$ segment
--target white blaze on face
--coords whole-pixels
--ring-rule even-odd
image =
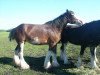
[[[83,25],[83,21],[79,16],[73,15],[77,18],[77,22],[73,24],[69,23],[66,25],[71,27],[74,28],[79,27]]]
[[[82,26],[81,24],[75,23],[77,24],[72,24],[68,23],[67,26],[67,27],[76,28]]]
[[[72,24],[68,23],[67,26],[80,26],[77,24]]]

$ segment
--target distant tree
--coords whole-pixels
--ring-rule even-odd
[[[0,32],[3,32],[7,30],[5,30],[0,30]]]
[[[13,29],[8,29],[10,30],[6,30],[6,32],[9,32]]]

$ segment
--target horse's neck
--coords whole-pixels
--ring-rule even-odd
[[[67,19],[63,16],[65,15],[62,15],[53,20],[49,21],[44,24],[49,25],[50,25],[55,28],[56,28],[60,31],[62,31],[62,30],[65,26],[67,23]]]
[[[54,20],[53,26],[59,29],[60,30],[62,30],[65,26],[67,23],[63,22],[63,20],[56,20],[58,21]]]

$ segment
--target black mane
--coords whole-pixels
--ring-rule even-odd
[[[46,22],[45,24],[55,25],[56,23],[57,25],[62,22],[59,21],[62,20],[63,17],[66,16],[66,11],[65,13],[61,15],[53,20]]]
[[[59,28],[61,28],[61,29],[65,26],[63,25],[67,25],[69,18],[71,20],[75,20],[74,15],[73,16],[74,12],[72,11],[67,10],[67,11],[58,17],[53,20],[49,21],[44,24],[49,25]]]

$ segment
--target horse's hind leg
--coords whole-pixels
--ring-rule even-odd
[[[15,49],[14,60],[15,64],[20,67],[22,68],[20,69],[28,69],[29,67],[29,66],[25,61],[23,55],[24,42],[20,43],[19,42]]]
[[[85,51],[86,46],[81,46],[80,54],[78,58],[78,60],[76,66],[78,68],[82,66],[82,58],[84,54],[84,49]]]
[[[25,60],[23,56],[24,54],[23,55],[24,45],[24,41],[20,43],[20,50],[19,54],[20,60],[20,65],[21,69],[28,69],[29,67],[29,66],[25,61]]]
[[[66,43],[62,43],[62,45],[60,49],[61,51],[60,57],[64,62],[64,64],[69,64],[67,55],[66,54]]]
[[[18,66],[20,66],[20,61],[19,57],[20,47],[18,44],[15,49],[14,59],[14,63]]]
[[[91,68],[98,68],[97,64],[96,63],[97,60],[96,55],[96,48],[94,47],[90,47],[91,59]]]

